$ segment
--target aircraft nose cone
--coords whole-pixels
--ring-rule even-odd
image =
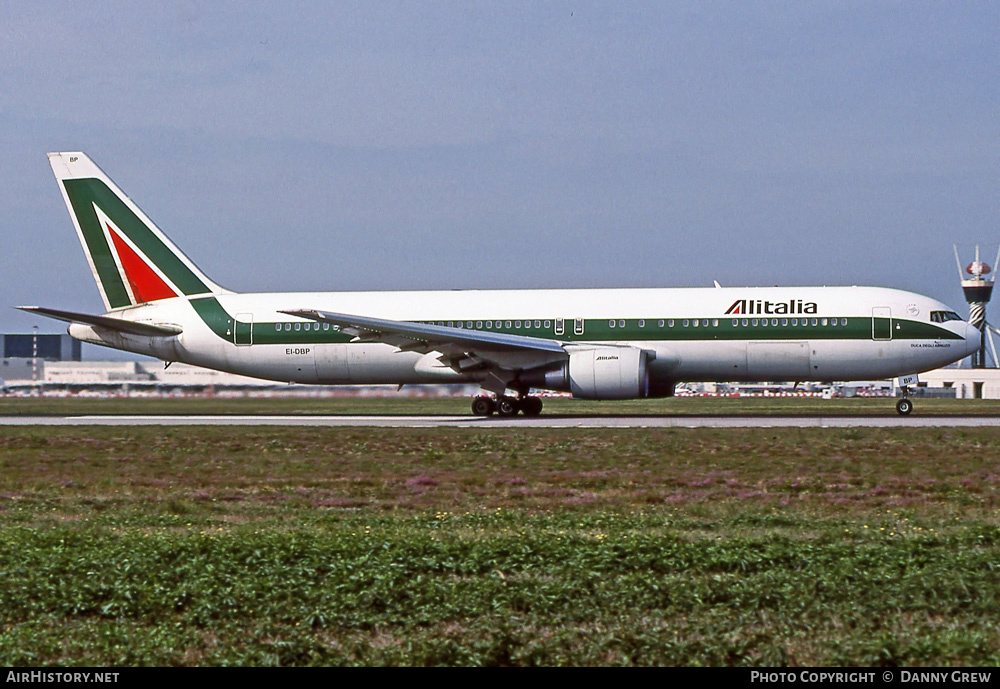
[[[970,323],[966,323],[965,339],[966,347],[966,356],[972,355],[974,353],[982,346],[982,335],[981,331]]]

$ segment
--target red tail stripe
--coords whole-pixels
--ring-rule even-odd
[[[111,236],[120,261],[137,302],[144,303],[178,296],[176,292],[134,251],[128,245],[109,224],[107,228]]]

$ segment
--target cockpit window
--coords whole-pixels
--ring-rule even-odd
[[[960,315],[955,312],[951,311],[931,311],[930,317],[932,322],[943,323],[949,321],[958,320],[958,321],[962,320]]]

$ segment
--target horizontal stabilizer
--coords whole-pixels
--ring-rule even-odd
[[[173,336],[181,333],[183,329],[177,325],[169,324],[154,324],[130,321],[115,317],[84,314],[33,306],[21,306],[16,308],[28,312],[71,323],[78,323],[141,336]]]

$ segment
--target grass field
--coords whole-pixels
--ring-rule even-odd
[[[577,665],[997,665],[1000,661],[1000,472],[996,429],[567,430],[260,428],[4,428],[0,434],[0,665],[572,664]]]

